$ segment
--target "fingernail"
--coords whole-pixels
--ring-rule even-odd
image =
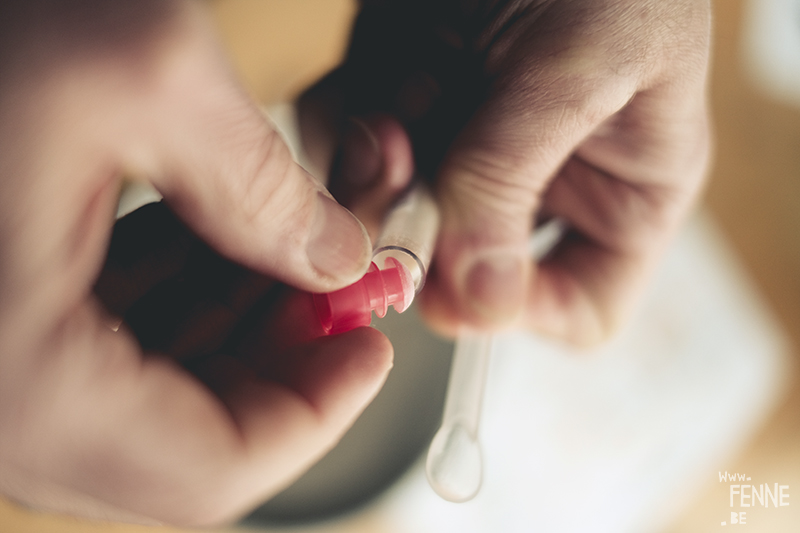
[[[362,224],[348,211],[336,202],[322,193],[318,193],[316,209],[307,246],[307,255],[312,265],[322,274],[343,281],[355,281],[365,270],[368,264],[370,255],[370,241]]]
[[[517,317],[522,308],[527,289],[525,264],[523,258],[519,255],[501,252],[480,259],[469,271],[466,280],[466,293],[468,305],[479,318],[494,324],[500,324],[509,322]]]
[[[343,139],[342,145],[341,160],[338,173],[340,178],[349,185],[356,187],[363,187],[369,184],[377,178],[381,165],[381,156],[379,143],[377,138],[365,122],[356,118],[350,118]]]

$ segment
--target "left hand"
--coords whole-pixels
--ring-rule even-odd
[[[102,0],[11,0],[0,3],[0,430],[0,494],[32,507],[109,520],[203,526],[235,518],[288,485],[336,442],[380,388],[392,365],[392,347],[381,333],[366,327],[335,337],[312,340],[315,317],[297,292],[274,301],[276,280],[309,291],[332,291],[360,278],[369,264],[369,242],[361,224],[329,196],[322,186],[292,161],[287,148],[234,78],[200,4],[186,0],[111,2]],[[165,204],[142,209],[117,224],[108,261],[104,267],[122,175],[149,181],[165,197]]]

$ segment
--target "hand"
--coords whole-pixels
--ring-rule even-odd
[[[339,133],[340,144],[333,168],[331,190],[358,215],[378,191],[395,190],[408,181],[412,167],[434,180],[444,218],[431,276],[422,295],[423,310],[433,327],[452,335],[463,325],[489,329],[519,324],[577,344],[591,344],[611,334],[630,311],[649,273],[700,191],[710,152],[705,86],[709,49],[710,8],[707,0],[658,1],[654,0],[483,2],[366,1],[359,16],[346,62],[301,100],[307,143],[318,165],[333,157],[331,147],[319,138],[319,109],[328,109],[327,129]],[[535,221],[557,216],[569,223],[569,233],[557,249],[537,267],[530,261],[527,243]]]
[[[0,9],[0,295],[0,494],[35,507],[115,520],[202,525],[232,519],[285,486],[334,444],[380,387],[391,365],[392,348],[380,333],[367,328],[313,342],[303,298],[274,284],[274,278],[308,291],[335,290],[361,277],[370,259],[369,242],[362,226],[290,158],[289,152],[234,80],[198,4],[182,2],[33,1],[5,2]],[[150,181],[164,196],[166,205],[150,206],[119,222],[108,262],[103,269],[122,175]]]

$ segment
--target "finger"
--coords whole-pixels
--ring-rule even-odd
[[[507,326],[520,318],[526,301],[527,287],[532,275],[528,244],[534,218],[541,205],[541,196],[552,178],[571,152],[602,120],[622,107],[630,96],[625,87],[587,109],[580,109],[576,103],[562,100],[550,93],[539,93],[535,87],[521,95],[510,89],[498,92],[475,116],[456,140],[440,169],[438,187],[443,219],[435,266],[424,300],[428,313],[441,329],[452,330],[462,320],[479,327]]]
[[[164,357],[143,357],[134,340],[122,331],[114,333],[106,327],[97,309],[89,305],[76,310],[64,323],[64,330],[41,344],[45,357],[26,357],[29,378],[4,390],[4,413],[24,412],[24,416],[6,418],[5,426],[14,436],[14,448],[2,443],[6,467],[3,483],[6,494],[36,506],[108,519],[139,520],[143,517],[173,524],[204,525],[229,520],[283,488],[333,445],[380,388],[391,366],[392,348],[380,332],[366,328],[320,341],[294,351],[284,368],[280,382],[263,380],[233,359],[211,359],[205,370],[206,386]],[[209,386],[221,396],[210,394]]]
[[[292,160],[289,150],[255,105],[234,81],[204,17],[187,17],[183,35],[174,41],[168,56],[173,67],[162,73],[150,107],[165,110],[154,121],[142,124],[143,138],[128,151],[128,161],[136,170],[150,176],[170,207],[203,239],[226,256],[247,266],[308,290],[330,290],[354,281],[366,270],[370,253],[368,238],[360,223],[328,195],[322,186]]]
[[[315,462],[335,444],[379,391],[392,365],[392,347],[380,332],[371,328],[360,328],[345,334],[323,338],[285,354],[279,371],[276,365],[272,366],[266,380],[243,373],[216,385],[223,401],[239,427],[250,461],[246,473],[246,483],[261,487],[256,498],[239,497],[247,506],[236,509],[240,513],[279,491]]]
[[[372,112],[359,115],[345,116],[345,87],[354,82],[343,69],[338,69],[304,93],[298,104],[298,114],[305,152],[311,166],[320,170],[320,175],[330,175],[328,181],[329,189],[336,199],[353,212],[365,226],[373,241],[377,236],[387,209],[409,182],[414,172],[413,153],[408,133],[397,117],[387,113]]]
[[[629,313],[650,269],[645,256],[630,257],[610,251],[574,233],[538,269],[528,290],[528,303],[523,319],[525,324],[541,334],[564,341],[576,346],[591,346],[605,339],[620,326],[623,320]]]
[[[570,238],[564,240],[539,268],[529,289],[524,324],[542,333],[583,345],[593,344],[613,334],[631,313],[646,281],[694,202],[708,162],[709,136],[702,100],[695,103],[695,110],[687,114],[676,143],[645,143],[651,155],[636,152],[636,143],[625,142],[626,149],[634,151],[629,162],[615,161],[606,167],[623,166],[618,176],[598,167],[601,157],[588,144],[566,163],[544,197],[543,204],[548,213],[569,220],[572,227]],[[670,105],[669,116],[657,120],[662,126],[680,115],[678,105]],[[625,133],[645,140],[647,134],[641,131]],[[632,104],[622,114],[638,113]],[[640,104],[648,95],[639,95]],[[680,154],[667,155],[674,150]]]
[[[387,338],[376,329],[363,327],[344,334],[321,338],[289,352],[283,359],[278,371],[274,365],[269,370],[269,377],[275,379],[297,391],[326,422],[333,434],[338,435],[354,421],[355,417],[378,392],[392,366],[393,350]]]
[[[708,126],[702,87],[704,77],[700,73],[690,81],[654,83],[652,89],[643,90],[616,112],[613,107],[593,111],[590,115],[603,119],[599,125],[575,113],[574,125],[578,135],[567,141],[578,147],[566,161],[543,171],[531,166],[532,176],[544,176],[547,188],[534,198],[534,210],[569,221],[573,237],[562,244],[558,253],[529,278],[532,282],[523,297],[525,324],[543,332],[585,344],[607,337],[630,312],[643,283],[696,197],[707,165],[709,150]],[[429,309],[438,310],[446,326],[457,322],[459,315],[441,302],[441,291]],[[459,250],[458,239],[463,239],[456,217],[456,239],[449,245]],[[604,103],[623,102],[621,95]],[[467,238],[481,239],[467,232]],[[504,293],[497,289],[492,296]],[[452,236],[444,234],[442,242]]]
[[[412,178],[414,170],[413,153],[408,135],[397,119],[385,114],[377,114],[362,118],[351,117],[345,129],[341,147],[331,175],[331,192],[360,219],[367,229],[373,241],[377,239],[385,214],[401,192],[406,189]]]

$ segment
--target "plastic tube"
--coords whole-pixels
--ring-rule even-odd
[[[424,283],[433,254],[440,223],[440,217],[438,208],[427,186],[418,180],[397,203],[386,218],[382,231],[375,245],[373,259],[379,268],[383,268],[386,260],[390,258],[395,259],[408,268],[411,274],[416,293],[420,291]]]
[[[482,461],[478,432],[490,352],[493,340],[490,334],[472,334],[464,330],[457,338],[451,368],[442,424],[431,443],[426,460],[426,473],[430,485],[438,495],[446,500],[459,503],[470,500],[477,494],[482,482]]]

